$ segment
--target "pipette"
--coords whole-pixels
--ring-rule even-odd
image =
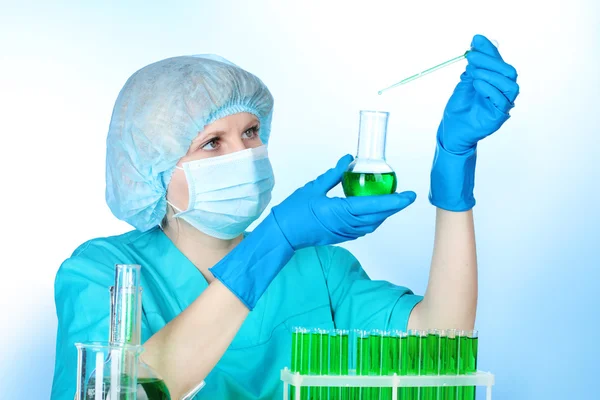
[[[378,91],[378,95],[382,94],[388,90],[407,83],[417,79],[423,76],[440,69],[464,59],[471,50],[467,50],[464,54],[453,58],[430,68],[416,74],[410,76],[392,85]],[[492,43],[498,48],[498,42],[492,39]]]

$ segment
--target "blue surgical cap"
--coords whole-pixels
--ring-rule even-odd
[[[115,216],[141,231],[145,231],[159,225],[166,212],[166,193],[176,162],[186,154],[193,139],[209,124],[228,115],[245,112],[255,115],[260,121],[260,138],[266,145],[269,137],[273,106],[273,98],[268,89],[259,78],[217,55],[195,55],[170,58],[149,65],[134,73],[127,81],[117,97],[110,123],[107,140],[106,177],[106,202]]]

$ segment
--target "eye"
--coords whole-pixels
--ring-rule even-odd
[[[242,137],[242,139],[253,139],[257,137],[258,137],[259,128],[258,125],[256,125],[243,132]]]
[[[211,151],[216,150],[219,146],[219,138],[213,138],[213,139],[206,143],[200,147],[201,149],[207,151]]]

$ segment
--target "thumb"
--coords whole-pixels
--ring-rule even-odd
[[[320,193],[325,194],[340,182],[342,178],[343,174],[347,169],[350,164],[353,160],[353,156],[347,154],[338,160],[338,162],[335,167],[328,170],[313,181],[313,186],[316,191]]]

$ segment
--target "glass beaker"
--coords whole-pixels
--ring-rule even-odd
[[[385,149],[389,112],[361,110],[360,115],[358,145],[357,156],[343,175],[342,184],[345,196],[361,196],[391,194],[395,192],[397,187],[397,178],[395,173],[385,160]]]
[[[76,400],[140,400],[141,397],[136,396],[138,381],[138,362],[142,347],[133,345],[117,345],[106,342],[94,342],[90,343],[76,343],[78,354],[77,371]]]

